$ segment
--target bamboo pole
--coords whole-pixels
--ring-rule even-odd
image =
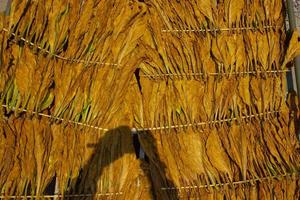
[[[9,15],[10,8],[11,2],[11,0],[1,0],[0,3],[0,13],[4,13],[5,15]]]
[[[294,10],[294,2],[291,0],[287,0],[287,9],[289,22],[289,26],[290,30],[298,29],[297,28],[297,27],[295,15]],[[296,82],[297,88],[294,89],[297,90],[298,97],[300,98],[300,56],[297,56],[294,61],[295,68]]]
[[[287,0],[287,8],[289,23],[289,27],[292,31],[296,29],[297,29],[297,25],[296,20],[294,9],[294,4],[293,0]],[[298,99],[300,102],[300,56],[297,56],[294,61],[295,73],[296,88],[293,89],[296,91],[297,91]],[[298,139],[300,140],[300,129],[297,130]]]

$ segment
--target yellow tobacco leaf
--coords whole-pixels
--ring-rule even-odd
[[[214,21],[213,18],[212,5],[212,1],[210,0],[200,0],[202,1],[197,1],[198,6],[197,6],[202,14],[206,17],[212,22]],[[198,15],[196,11],[196,15],[199,16],[199,13]]]
[[[251,99],[249,91],[250,85],[250,80],[249,76],[245,76],[247,77],[243,77],[240,79],[238,87],[239,95],[242,99],[244,103],[250,106],[251,104]]]
[[[219,137],[216,129],[212,130],[208,137],[206,144],[206,146],[207,154],[211,163],[214,167],[220,171],[228,174],[231,175],[231,172],[229,159],[222,145],[222,143]]]
[[[268,69],[268,65],[269,51],[270,53],[268,38],[266,34],[258,34],[257,37],[258,52],[258,59],[263,69],[266,70]]]
[[[30,92],[31,84],[32,80],[34,79],[33,74],[34,70],[33,68],[35,65],[36,64],[34,56],[26,49],[28,51],[24,51],[23,56],[17,66],[18,66],[16,69],[16,83],[21,95],[22,96],[24,96],[29,90]],[[13,48],[14,52],[14,54],[19,54],[19,52],[17,48]]]
[[[292,37],[290,41],[289,46],[286,53],[284,61],[282,65],[282,68],[284,68],[288,62],[289,63],[293,59],[300,54],[300,47],[299,38],[299,34],[297,30],[296,29],[293,33]]]
[[[226,10],[227,12],[228,22],[230,26],[235,23],[239,23],[243,9],[244,5],[244,0],[228,0],[226,1],[225,2]]]

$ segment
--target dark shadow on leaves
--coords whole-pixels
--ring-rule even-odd
[[[126,126],[122,126],[108,131],[107,131],[103,137],[94,143],[89,143],[87,147],[94,149],[90,158],[80,171],[80,175],[71,181],[70,185],[67,191],[64,193],[66,197],[73,194],[92,194],[88,197],[82,197],[74,198],[76,197],[64,198],[67,199],[102,199],[101,196],[97,195],[97,183],[103,172],[104,168],[110,165],[116,160],[127,154],[136,154],[133,143],[133,136],[131,130]],[[150,132],[140,132],[138,135],[139,141],[142,147],[147,145],[146,152],[146,158],[141,162],[143,166],[140,167],[144,172],[147,178],[152,185],[149,189],[154,199],[173,200],[179,199],[176,190],[162,190],[163,187],[175,187],[172,181],[169,180],[166,176],[166,167],[163,162],[160,161],[157,150],[155,140]],[[125,196],[117,199],[126,199],[126,196]],[[104,200],[109,197],[103,196]]]

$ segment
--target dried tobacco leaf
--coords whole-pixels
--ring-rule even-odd
[[[66,194],[105,193],[124,192],[119,196],[104,196],[110,199],[199,199],[255,199],[282,198],[295,199],[299,197],[297,181],[286,177],[287,173],[298,173],[299,164],[298,143],[295,134],[295,122],[285,101],[285,76],[267,71],[283,69],[298,53],[298,33],[292,36],[289,48],[284,52],[284,34],[281,28],[284,22],[282,2],[278,0],[267,1],[253,0],[249,2],[233,0],[214,1],[169,1],[165,0],[141,1],[136,0],[88,1],[77,2],[64,0],[59,2],[45,1],[12,2],[11,16],[3,18],[3,26],[15,34],[2,32],[0,50],[1,54],[0,85],[1,102],[7,106],[0,115],[5,121],[0,121],[0,189],[6,195],[43,195],[49,182],[56,176],[60,192]],[[136,159],[129,126],[140,129],[139,140],[149,159],[149,163]],[[278,27],[267,30],[268,25]],[[15,109],[16,117],[10,114]]]

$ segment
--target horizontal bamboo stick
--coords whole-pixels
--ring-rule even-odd
[[[243,184],[247,184],[255,182],[264,182],[270,180],[278,179],[281,178],[285,178],[293,176],[299,176],[299,175],[298,171],[297,173],[291,173],[280,175],[271,176],[259,178],[257,178],[246,180],[231,182],[222,183],[206,185],[202,185],[196,186],[198,185],[190,186],[172,187],[164,187],[160,189],[162,190],[172,190],[189,189],[196,189],[212,187],[216,187],[231,186],[239,185]]]
[[[255,114],[242,116],[240,117],[229,118],[218,120],[208,121],[195,123],[185,124],[166,126],[157,127],[139,128],[133,128],[134,133],[135,132],[150,131],[163,130],[180,128],[184,128],[201,126],[214,124],[228,122],[232,121],[236,121],[242,119],[242,120],[271,115],[279,114],[281,111],[277,110],[279,111],[270,111],[262,113]],[[11,108],[13,111],[18,110],[16,111],[39,115],[39,116],[60,121],[66,121],[66,122],[71,124],[78,125],[103,131],[107,131],[110,129],[87,124],[86,123],[76,122],[72,120],[68,120],[50,115],[34,111],[30,111],[25,109],[19,109]],[[10,107],[6,105],[2,105],[3,108],[8,108]]]
[[[16,38],[24,42],[30,46],[35,47],[41,51],[42,52],[44,52],[56,58],[67,61],[71,62],[87,64],[88,65],[102,65],[115,66],[119,66],[120,64],[95,61],[92,61],[84,60],[73,58],[67,58],[56,54],[51,52],[48,50],[40,46],[39,45],[32,42],[23,37],[19,36],[15,33],[11,33],[8,29],[4,28],[3,27],[1,31],[8,33],[12,35]],[[16,42],[17,42],[17,40],[13,40]]]
[[[164,33],[177,32],[186,32],[184,33],[191,32],[216,32],[233,31],[243,31],[258,30],[263,29],[268,30],[273,29],[280,28],[283,26],[270,25],[266,25],[268,26],[254,27],[255,26],[249,27],[236,27],[228,28],[230,27],[218,28],[211,28],[189,29],[162,29],[163,34]]]
[[[17,199],[21,198],[23,199],[32,198],[36,199],[37,198],[54,198],[67,197],[65,198],[72,197],[85,197],[102,196],[112,196],[123,195],[123,192],[118,192],[114,193],[106,193],[88,194],[69,194],[71,195],[66,194],[66,195],[61,194],[49,195],[19,195],[21,196],[15,195],[4,195],[0,196],[0,199]]]
[[[287,73],[291,71],[291,70],[286,69],[288,70],[277,70],[259,71],[243,71],[227,73],[218,72],[212,73],[187,73],[177,74],[173,73],[159,74],[142,74],[139,76],[144,77],[152,78],[161,77],[179,77],[196,76],[206,76],[204,75],[211,76],[219,76],[234,75],[238,75],[236,76],[242,75],[261,74],[272,74]]]

